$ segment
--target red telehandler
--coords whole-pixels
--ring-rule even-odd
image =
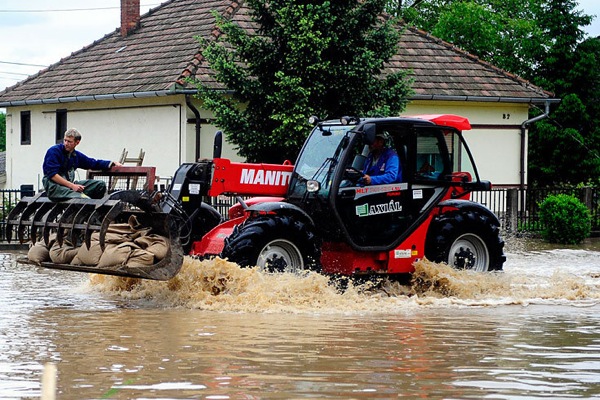
[[[89,249],[94,239],[103,251],[107,250],[106,235],[112,225],[129,221],[135,216],[137,225],[165,238],[168,248],[163,257],[143,266],[125,260],[116,265],[89,265],[47,261],[37,262],[44,267],[161,280],[170,279],[180,270],[184,254],[203,258],[219,256],[244,266],[258,266],[270,271],[295,272],[308,269],[324,273],[357,277],[407,274],[414,270],[413,262],[424,257],[434,262],[445,262],[456,268],[483,271],[500,271],[505,260],[498,218],[486,207],[469,199],[471,191],[491,190],[490,182],[481,180],[461,131],[472,128],[466,118],[454,115],[422,115],[413,117],[367,118],[345,117],[338,120],[320,121],[312,116],[313,129],[293,166],[289,161],[281,165],[238,163],[220,157],[221,137],[217,134],[214,159],[182,164],[175,174],[168,190],[163,193],[143,191],[117,191],[100,200],[79,199],[58,203],[51,202],[42,194],[21,200],[7,218],[7,238],[15,231],[22,242],[28,236],[32,242],[48,242],[54,234],[56,247],[68,242],[72,247]],[[379,132],[386,132],[387,144],[398,152],[403,174],[402,183],[365,186],[360,183],[369,146]],[[231,207],[226,219],[204,200],[220,195],[237,196],[238,203]]]

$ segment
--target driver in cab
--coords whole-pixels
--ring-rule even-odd
[[[369,151],[363,171],[363,176],[360,182],[366,185],[376,185],[402,182],[402,171],[398,155],[392,148],[388,147],[390,137],[388,133],[384,131],[376,134],[374,141],[369,147]]]

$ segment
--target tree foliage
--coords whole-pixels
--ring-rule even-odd
[[[405,21],[457,46],[504,70],[522,77],[563,99],[562,104],[552,110],[549,120],[544,120],[530,127],[529,158],[529,183],[536,185],[563,183],[599,182],[600,177],[600,104],[597,100],[600,92],[600,72],[597,66],[600,61],[600,38],[586,38],[582,28],[590,24],[593,17],[577,10],[578,3],[574,0],[424,0],[410,4],[405,2],[398,12]],[[398,0],[390,0],[391,4],[397,4]],[[533,115],[539,114],[539,110],[533,110]]]
[[[200,82],[195,83],[199,90],[199,97],[215,115],[217,124],[225,133],[229,141],[237,146],[239,154],[251,161],[280,162],[286,159],[294,160],[310,128],[307,122],[309,115],[332,118],[348,115],[398,114],[405,106],[410,92],[410,82],[404,72],[381,77],[381,73],[385,62],[396,54],[400,33],[394,20],[381,18],[386,0],[327,0],[311,1],[283,0],[248,0],[252,18],[258,27],[256,33],[249,33],[232,21],[215,14],[217,25],[223,34],[216,40],[201,40],[202,54],[216,73],[216,79],[229,91],[217,90]]]

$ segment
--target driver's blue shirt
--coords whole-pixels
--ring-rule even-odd
[[[371,178],[371,185],[385,184],[392,183],[397,183],[402,181],[402,171],[398,155],[393,149],[385,148],[379,156],[377,160],[374,161],[372,153],[368,155],[363,173],[369,175]]]

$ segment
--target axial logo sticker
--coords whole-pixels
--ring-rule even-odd
[[[367,203],[363,205],[356,206],[356,215],[360,217],[370,216],[398,212],[402,212],[402,206],[400,202],[391,200],[389,203],[371,205]]]

